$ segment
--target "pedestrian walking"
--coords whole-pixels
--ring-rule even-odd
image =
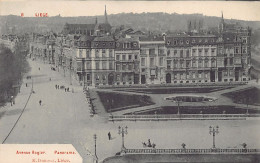
[[[26,82],[26,88],[28,86]]]
[[[66,87],[65,89],[65,93],[67,91]]]
[[[67,92],[69,92],[69,86],[67,89]]]
[[[49,78],[49,81],[51,81],[51,78]]]
[[[13,96],[11,96],[10,99],[11,107],[13,104]]]
[[[40,70],[40,66],[38,69]]]
[[[41,107],[42,102],[43,101],[39,100],[39,104]]]
[[[57,88],[57,83],[55,86],[56,90]]]
[[[58,89],[60,88],[59,85],[57,85]]]
[[[112,133],[108,132],[108,139],[111,140],[111,134]]]

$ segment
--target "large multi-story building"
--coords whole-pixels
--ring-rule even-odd
[[[141,84],[157,84],[164,83],[165,79],[165,59],[166,53],[165,42],[163,37],[151,36],[147,36],[149,37],[140,37],[140,63],[141,61],[140,68],[140,74]]]
[[[50,33],[47,35],[33,35],[30,45],[30,53],[34,56],[55,65],[60,69],[64,69],[64,75],[69,72],[72,77],[77,79],[83,85],[116,85],[149,84],[201,83],[218,82],[230,82],[247,81],[251,79],[249,73],[251,65],[250,60],[251,56],[250,47],[251,29],[242,27],[237,24],[231,24],[225,23],[222,16],[219,27],[219,31],[209,34],[202,31],[198,31],[194,32],[190,31],[181,33],[162,35],[145,35],[142,31],[140,35],[127,35],[125,31],[121,32],[116,32],[116,35],[110,35],[110,30],[96,34],[89,31],[70,34],[55,35]],[[105,24],[108,24],[106,13],[105,10]],[[127,31],[135,31],[127,29]]]
[[[114,68],[115,60],[114,54],[115,48],[115,43],[114,39],[110,36],[105,36],[101,37],[96,37],[91,43],[91,53],[90,55],[91,61],[87,67],[91,68],[91,72],[89,75],[90,77],[88,78],[88,73],[86,78],[91,80],[91,85],[107,85],[107,84],[111,85],[115,84],[115,72]]]
[[[139,68],[140,58],[139,41],[138,39],[128,38],[121,38],[116,41],[115,54],[115,64],[116,80],[116,84],[124,84],[122,85],[129,84],[139,84],[140,66]]]
[[[218,55],[221,60],[222,66],[222,70],[219,71],[219,75],[220,77],[218,81],[225,81],[223,82],[232,81],[245,81],[250,80],[250,76],[249,73],[251,65],[251,40],[250,42],[251,34],[251,30],[249,27],[245,28],[236,23],[237,24],[228,24],[224,22],[223,14],[222,12],[222,17],[221,21],[219,25],[219,33],[218,38],[219,36],[218,49]]]
[[[208,82],[215,82],[217,78],[217,37],[213,35],[197,35],[193,36],[187,35],[176,35],[174,36],[167,36],[166,39],[167,54],[166,57],[166,83],[187,83]]]

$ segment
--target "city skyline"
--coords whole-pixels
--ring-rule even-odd
[[[36,13],[48,13],[48,17],[60,15],[64,17],[89,16],[103,15],[105,4],[107,7],[107,11],[108,15],[114,14],[125,13],[132,13],[155,12],[162,12],[171,14],[175,13],[180,14],[202,14],[206,16],[215,16],[220,17],[223,10],[225,20],[226,19],[234,19],[250,21],[260,21],[260,17],[258,16],[258,12],[260,9],[260,2],[222,2],[206,2],[196,1],[192,2],[190,1],[186,2],[182,1],[154,1],[150,2],[146,1],[83,1],[39,1],[35,2],[29,1],[5,2],[2,1],[0,7],[1,8],[0,15],[19,15],[19,16],[23,13],[25,17],[34,17]],[[93,6],[96,8],[93,11]]]

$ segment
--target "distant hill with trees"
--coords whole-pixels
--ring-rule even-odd
[[[109,23],[113,26],[118,26],[122,25],[129,26],[135,29],[139,29],[145,31],[162,31],[160,32],[172,31],[187,30],[187,24],[191,21],[192,25],[198,25],[199,21],[200,21],[205,29],[217,27],[220,21],[220,17],[206,16],[199,14],[179,14],[175,13],[171,14],[165,13],[159,12],[161,13],[142,13],[138,14],[132,13],[124,13],[108,15]],[[89,16],[71,17],[63,17],[59,16],[47,17],[23,17],[11,15],[6,16],[0,16],[0,26],[2,33],[6,33],[6,25],[10,27],[14,27],[16,32],[42,32],[49,31],[60,32],[65,24],[65,23],[69,23],[90,24],[95,23],[95,18],[97,17],[98,22],[104,22],[104,16]],[[237,22],[244,26],[248,26],[254,29],[260,29],[260,21],[247,21],[231,19],[224,20],[229,23]]]

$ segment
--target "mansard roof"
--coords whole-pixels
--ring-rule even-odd
[[[120,38],[116,41],[119,42],[135,42],[140,40],[136,38],[135,38]]]
[[[163,36],[156,36],[151,35],[147,36],[142,36],[138,39],[141,41],[164,41],[164,40]]]
[[[80,41],[91,41],[95,38],[92,36],[82,35],[80,38]]]
[[[114,41],[114,39],[110,36],[102,36],[100,37],[96,37],[93,41],[97,42],[98,41],[107,42]]]

